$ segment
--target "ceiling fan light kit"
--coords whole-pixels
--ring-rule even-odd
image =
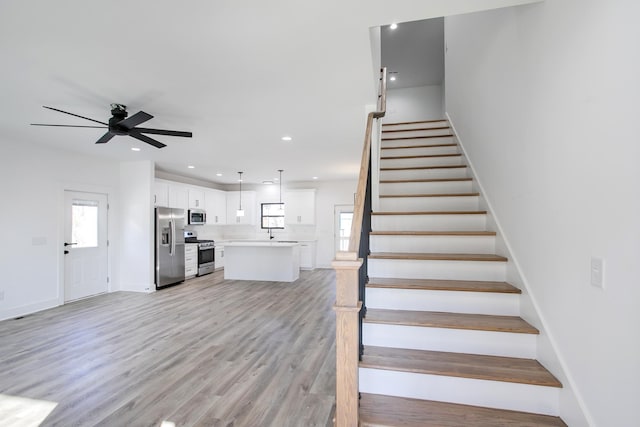
[[[107,123],[51,107],[43,106],[44,108],[87,120],[104,125],[102,126],[62,125],[52,124],[40,124],[34,123],[31,125],[38,126],[71,127],[88,128],[108,128],[107,132],[95,142],[101,144],[109,142],[114,136],[121,135],[127,135],[153,146],[157,148],[164,148],[166,145],[144,134],[151,134],[192,138],[192,133],[185,131],[178,131],[137,127],[141,124],[155,117],[143,111],[138,112],[129,117],[125,105],[121,104],[111,103],[111,112],[112,116]]]

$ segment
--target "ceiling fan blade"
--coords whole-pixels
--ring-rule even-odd
[[[160,142],[145,135],[141,134],[136,131],[136,129],[133,129],[128,135],[132,137],[158,148],[162,148],[166,146],[167,145]]]
[[[82,116],[51,107],[43,106],[43,108],[44,108],[59,112],[73,116],[77,117],[94,122],[102,124],[106,126],[108,126],[108,124],[97,120]]]
[[[112,139],[112,138],[116,135],[110,132],[106,132],[97,142],[96,140],[96,144],[99,144],[106,143]]]
[[[38,126],[44,126],[63,127],[83,128],[107,128],[107,126],[92,126],[74,125],[70,125],[50,124],[46,124],[32,123],[29,125]]]
[[[192,137],[192,132],[180,131],[157,129],[143,128],[137,127],[134,129],[141,133],[155,134],[162,135],[182,137]]]
[[[140,110],[139,112],[125,119],[118,122],[117,125],[126,129],[130,130],[139,124],[147,121],[154,117],[154,116]]]

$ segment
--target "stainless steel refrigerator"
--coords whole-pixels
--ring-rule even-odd
[[[184,281],[185,277],[184,235],[185,217],[185,211],[181,209],[158,207],[155,211],[155,279],[156,289]]]

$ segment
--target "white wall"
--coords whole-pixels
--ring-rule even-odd
[[[64,189],[108,193],[110,204],[117,204],[118,168],[116,163],[89,157],[68,155],[54,150],[3,141],[0,159],[0,198],[2,205],[0,212],[0,224],[2,224],[0,252],[0,294],[4,292],[4,299],[0,300],[0,319],[6,319],[57,305],[62,302],[62,293],[63,231],[62,226]],[[117,229],[117,218],[109,215],[109,229]]]
[[[553,364],[551,344],[555,345],[561,366],[549,366],[553,372],[565,368],[565,379],[576,393],[562,395],[561,415],[569,425],[625,426],[640,425],[637,403],[640,396],[640,308],[640,262],[640,167],[639,119],[640,29],[636,21],[640,8],[637,2],[557,0],[527,6],[446,18],[446,109],[469,155],[523,275],[530,294],[548,331],[549,341],[539,347],[540,358]],[[605,290],[590,285],[590,262],[592,255],[605,259]],[[585,411],[586,420],[580,413],[579,403]]]
[[[432,85],[428,86],[424,86],[396,89],[388,89],[387,94],[387,113],[384,120],[385,123],[439,119],[444,118],[443,87],[440,85]]]

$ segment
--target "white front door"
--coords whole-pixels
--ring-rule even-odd
[[[64,268],[64,298],[65,302],[76,300],[108,291],[108,262],[107,239],[107,195],[94,193],[65,191]]]
[[[348,251],[354,207],[353,205],[335,205],[334,209],[335,219],[334,223],[335,227],[334,235],[335,237],[335,247],[336,251]]]

